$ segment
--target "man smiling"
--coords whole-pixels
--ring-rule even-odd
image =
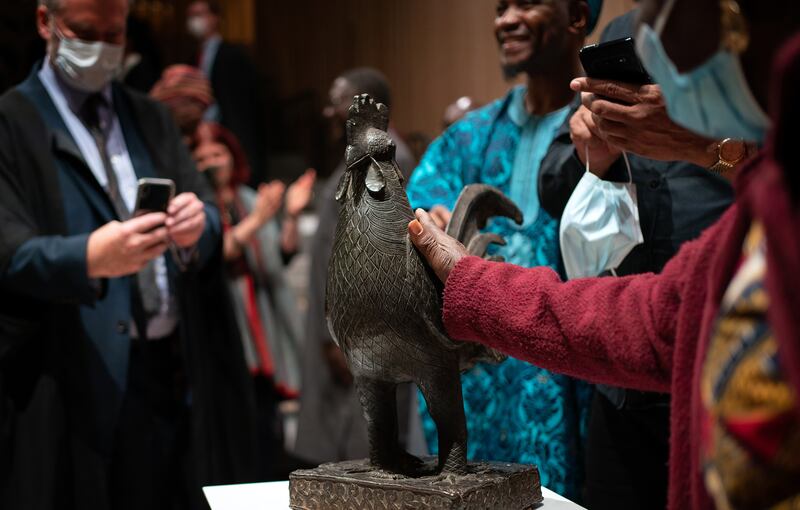
[[[469,114],[434,141],[410,180],[408,192],[412,206],[429,209],[434,219],[442,226],[449,220],[449,212],[462,188],[470,183],[484,183],[498,187],[513,199],[524,213],[525,221],[519,226],[505,220],[493,222],[490,229],[506,238],[508,244],[497,252],[508,261],[526,267],[559,265],[557,221],[540,208],[537,191],[538,167],[558,129],[567,117],[575,94],[569,87],[570,80],[582,72],[577,56],[586,34],[595,23],[601,2],[581,0],[502,0],[497,3],[497,13],[494,24],[503,72],[510,78],[524,73],[527,85],[514,88],[505,97]],[[591,392],[587,386],[567,377],[559,376],[515,359],[510,359],[499,365],[480,365],[463,375],[462,382],[468,425],[470,458],[538,464],[544,485],[572,497],[577,497],[581,480],[580,435]],[[425,415],[426,434],[432,447],[435,436],[432,421]]]

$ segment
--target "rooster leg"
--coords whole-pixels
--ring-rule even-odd
[[[396,384],[367,378],[359,377],[356,381],[363,413],[367,423],[370,455],[370,461],[373,466],[394,472],[397,461],[396,456],[398,440],[398,431],[396,403]]]
[[[467,473],[467,460],[466,456],[467,442],[466,422],[463,405],[460,376],[457,365],[453,365],[452,370],[431,370],[419,385],[427,404],[430,414],[436,425],[438,434],[439,456],[439,471],[461,474]]]

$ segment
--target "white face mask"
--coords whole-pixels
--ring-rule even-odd
[[[115,78],[120,71],[124,50],[123,45],[116,45],[103,42],[90,42],[65,37],[56,31],[57,36],[60,41],[56,55],[53,61],[56,69],[63,80],[76,89],[89,93],[99,92]]]
[[[568,279],[591,277],[597,276],[607,270],[614,271],[633,249],[643,241],[638,208],[636,186],[632,181],[627,155],[623,153],[630,181],[626,183],[618,183],[602,180],[589,171],[588,149],[586,172],[573,192],[564,210],[560,224],[560,246]]]
[[[202,16],[193,16],[187,19],[187,30],[189,34],[198,39],[204,38],[208,30],[208,23],[206,18]]]

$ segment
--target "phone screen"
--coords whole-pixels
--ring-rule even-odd
[[[146,178],[139,181],[136,205],[134,216],[138,216],[144,214],[152,212],[166,212],[169,204],[174,195],[175,186],[173,181],[168,179],[150,179]]]

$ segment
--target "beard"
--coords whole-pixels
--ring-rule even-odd
[[[529,73],[535,64],[536,58],[535,54],[528,55],[528,57],[514,62],[508,62],[501,52],[500,59],[500,65],[503,77],[508,83],[514,80],[521,74]]]
[[[501,69],[503,77],[506,81],[511,81],[515,79],[522,73],[526,72],[527,68],[526,62],[512,64],[508,63],[501,64]]]

